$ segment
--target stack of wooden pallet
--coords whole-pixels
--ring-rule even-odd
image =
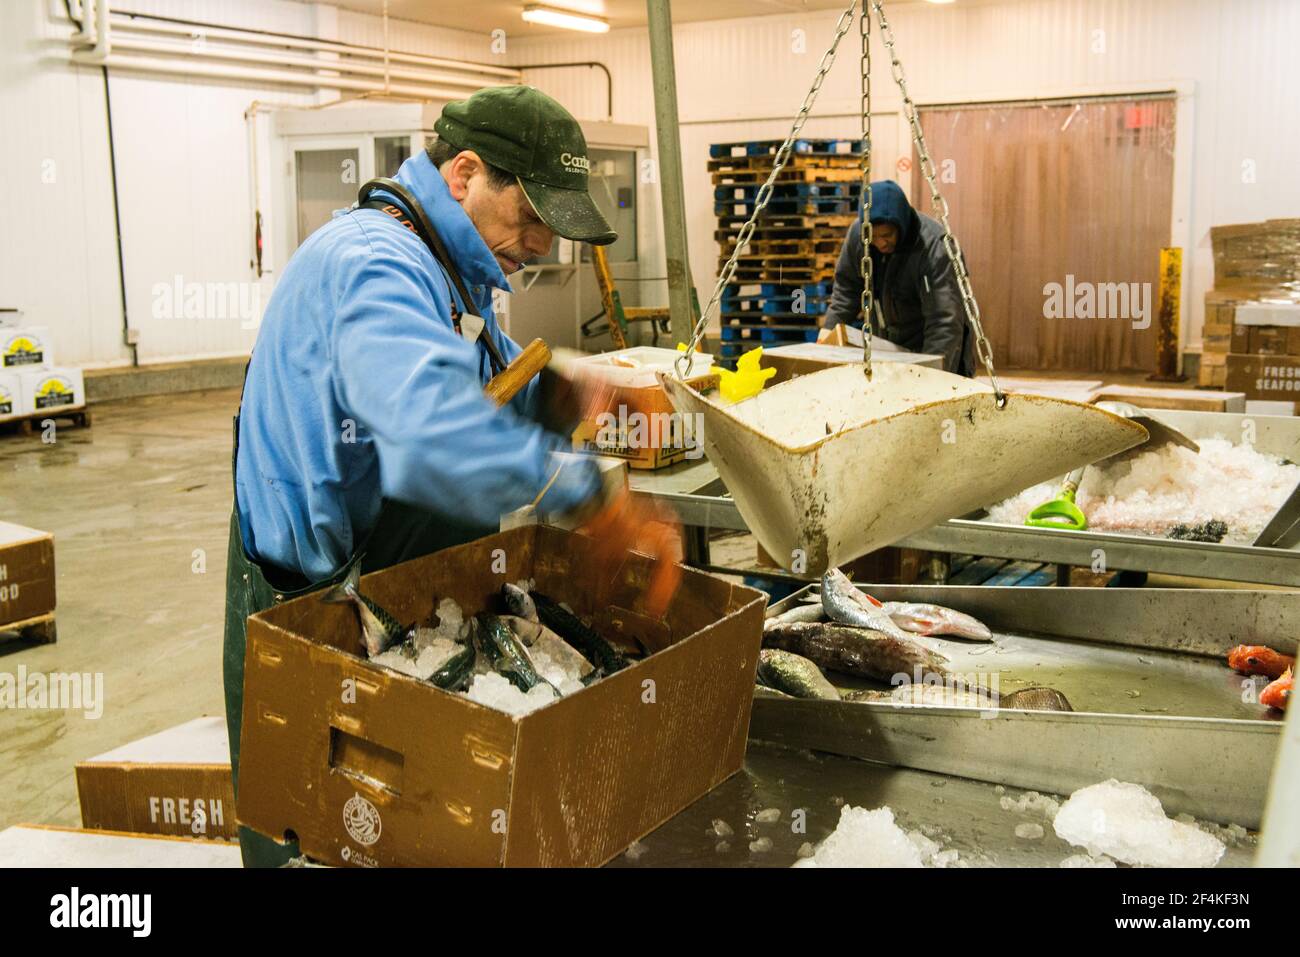
[[[723,364],[729,366],[755,345],[813,341],[830,300],[834,272],[846,231],[856,220],[861,186],[860,157],[862,140],[804,139],[795,142],[789,162],[779,175],[749,243],[740,256],[732,282],[723,290],[720,315]],[[715,144],[710,149],[709,169],[713,179],[720,271],[734,251],[739,233],[754,210],[758,195],[770,175],[781,140]]]

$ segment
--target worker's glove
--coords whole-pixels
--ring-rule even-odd
[[[539,374],[534,417],[546,430],[568,438],[582,421],[594,419],[603,412],[611,411],[615,401],[613,389],[596,375],[570,374],[556,362],[552,362]]]
[[[596,553],[615,574],[630,550],[643,552],[656,560],[644,597],[644,611],[652,618],[662,618],[680,582],[682,553],[681,532],[677,517],[670,510],[646,498],[635,496],[624,486],[605,497],[596,510],[580,524],[579,531],[594,538]]]

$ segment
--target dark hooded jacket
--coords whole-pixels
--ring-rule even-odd
[[[943,227],[939,222],[914,210],[898,185],[892,181],[873,182],[871,223],[892,223],[900,232],[895,252],[885,256],[872,247],[873,293],[884,322],[883,336],[907,351],[943,356],[944,370],[973,377],[975,369],[974,337],[965,317],[956,276],[943,242]],[[842,322],[861,327],[862,259],[861,215],[847,233],[836,269],[831,303],[822,325],[830,329]]]

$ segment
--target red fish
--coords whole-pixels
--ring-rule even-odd
[[[1265,646],[1251,646],[1241,645],[1232,649],[1227,656],[1229,666],[1240,673],[1250,675],[1263,675],[1273,679],[1281,677],[1285,671],[1294,667],[1295,658],[1277,652]]]
[[[1286,710],[1293,690],[1294,676],[1292,670],[1288,669],[1282,676],[1272,682],[1261,692],[1259,700],[1261,704],[1282,711]]]

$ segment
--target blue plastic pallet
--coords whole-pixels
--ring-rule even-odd
[[[761,283],[762,293],[765,297],[772,298],[792,297],[796,290],[802,291],[807,298],[830,295],[834,284],[830,281],[823,281],[818,283],[797,284]]]
[[[722,342],[760,342],[765,344],[815,341],[820,330],[816,325],[802,326],[734,325],[725,325],[721,327]]]
[[[743,303],[747,302],[756,303],[779,302],[787,303],[793,301],[799,294],[796,287],[792,287],[795,291],[784,293],[777,293],[765,294],[761,292],[755,293],[735,294],[724,292],[720,301],[724,303]],[[810,293],[805,291],[800,295],[806,303],[813,302],[829,302],[831,297],[829,291],[825,293]]]
[[[856,202],[861,190],[861,183],[779,183],[774,185],[771,202],[786,199],[815,198],[827,198],[848,199]],[[755,199],[764,184],[735,184],[715,187],[715,201],[749,202]]]
[[[857,211],[857,201],[843,198],[826,198],[809,197],[796,199],[774,199],[768,202],[764,208],[764,215],[826,215],[849,214]],[[728,220],[746,220],[752,213],[753,201],[730,201],[726,202],[715,202],[714,211],[721,225]]]
[[[747,156],[762,155],[778,152],[784,140],[759,140],[717,144],[710,145],[710,158],[723,158],[743,155]],[[860,138],[854,139],[809,139],[797,139],[792,145],[792,153],[842,153],[846,155],[862,152],[864,140]]]

